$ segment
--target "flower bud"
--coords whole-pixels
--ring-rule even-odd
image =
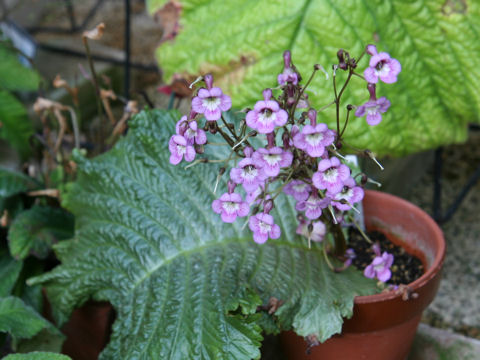
[[[316,110],[312,109],[310,109],[307,114],[308,118],[309,117],[311,125],[313,126],[317,125],[316,124],[317,113]]]
[[[343,70],[347,70],[348,66],[346,62],[345,61],[345,51],[342,49],[340,49],[337,53],[337,57],[339,61],[338,67]]]
[[[376,84],[372,83],[368,83],[367,88],[370,94],[370,101],[374,101],[377,100],[376,93]]]
[[[350,104],[349,103],[346,107],[348,111],[350,111],[354,109],[354,105]]]
[[[212,88],[213,82],[213,76],[210,74],[206,74],[204,77],[204,81],[206,85],[209,90]]]
[[[273,201],[270,199],[266,201],[264,205],[264,213],[268,214],[272,209],[273,209],[274,205]]]
[[[227,184],[228,192],[230,194],[232,194],[234,192],[235,188],[237,185],[236,183],[231,180],[229,180]]]
[[[195,144],[194,143],[194,148],[196,153],[199,154],[203,154],[204,152],[204,147],[203,145]]]

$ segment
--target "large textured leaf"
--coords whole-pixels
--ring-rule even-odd
[[[23,354],[11,354],[1,360],[71,360],[71,358],[65,355],[49,352],[31,352],[33,353]]]
[[[9,333],[16,339],[21,338],[31,338],[43,329],[47,329],[53,333],[59,334],[59,331],[55,327],[42,317],[32,308],[24,303],[21,299],[12,296],[0,298],[0,333],[4,332]]]
[[[156,53],[167,81],[176,73],[195,76],[200,73],[213,72],[217,81],[232,98],[234,105],[240,108],[253,106],[261,97],[262,89],[276,86],[276,76],[282,69],[282,52],[290,48],[295,63],[305,77],[310,76],[313,64],[319,63],[328,68],[336,61],[336,51],[343,47],[354,55],[360,53],[366,44],[375,42],[381,51],[387,51],[401,62],[404,67],[397,84],[379,86],[379,93],[388,97],[393,104],[381,124],[372,128],[361,118],[350,123],[347,138],[352,144],[384,154],[404,154],[434,147],[440,144],[465,140],[467,121],[477,121],[480,110],[480,59],[478,55],[480,51],[480,2],[460,0],[298,0],[275,1],[177,0],[182,8],[179,34],[173,41],[162,44]],[[309,91],[311,102],[317,108],[331,101],[333,97],[331,81],[318,74]],[[356,85],[349,88],[345,104],[361,104],[368,99],[363,81],[355,81]],[[164,4],[167,0],[149,0],[149,7],[152,12]],[[333,125],[334,110],[324,112],[324,119]],[[367,63],[365,58],[360,65],[363,70]]]
[[[4,90],[0,90],[0,138],[4,139],[24,157],[30,152],[29,138],[33,133],[33,128],[32,124],[28,118],[26,110],[16,97]]]
[[[110,152],[92,160],[76,157],[79,171],[78,180],[64,195],[66,207],[75,215],[76,229],[75,239],[61,242],[54,247],[63,264],[51,272],[34,279],[29,283],[44,283],[56,318],[61,322],[65,321],[73,308],[91,297],[110,301],[116,309],[117,314],[110,343],[102,354],[102,359],[250,359],[259,357],[258,347],[261,339],[260,316],[254,313],[258,305],[267,303],[271,296],[284,301],[277,320],[284,328],[294,326],[301,335],[316,334],[323,340],[341,329],[341,316],[351,316],[354,295],[375,292],[374,283],[352,269],[339,274],[334,273],[326,266],[318,246],[309,250],[306,243],[295,235],[296,221],[292,203],[282,197],[278,198],[276,218],[283,231],[283,237],[260,246],[254,243],[250,233],[241,230],[244,220],[232,225],[222,223],[218,215],[211,210],[212,192],[218,170],[214,165],[195,166],[185,171],[182,165],[175,167],[168,163],[167,141],[180,114],[158,111],[141,113],[134,119],[127,137],[119,142]],[[334,314],[335,320],[324,323],[320,313],[325,311]],[[319,318],[319,323],[311,324],[310,317]],[[219,150],[216,156],[221,157],[225,154]],[[314,305],[321,298],[322,306]],[[311,309],[310,313],[296,309]]]
[[[6,42],[0,42],[0,88],[8,90],[28,91],[32,91],[38,88],[40,77],[37,72],[22,65],[19,60],[18,55]]]
[[[17,215],[9,229],[8,235],[9,245],[11,255],[18,259],[23,259],[31,253],[37,257],[44,258],[48,255],[52,245],[60,240],[71,238],[73,234],[74,221],[73,216],[62,209],[45,206],[35,206]]]

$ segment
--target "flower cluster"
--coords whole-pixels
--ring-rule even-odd
[[[400,63],[385,53],[378,53],[375,46],[368,45],[365,52],[371,56],[369,65],[362,75],[355,72],[359,62],[342,49],[337,54],[339,63],[333,66],[335,100],[318,110],[311,108],[301,114],[297,110],[308,106],[308,97],[305,90],[321,66],[316,65],[312,75],[305,86],[300,85],[302,78],[293,64],[290,52],[285,50],[283,71],[277,76],[279,88],[263,90],[262,96],[251,109],[247,109],[245,119],[238,124],[228,123],[222,114],[231,108],[231,99],[218,87],[213,87],[213,78],[210,74],[203,77],[205,87],[200,88],[193,97],[189,116],[183,116],[176,125],[176,134],[171,137],[169,147],[171,153],[170,162],[175,165],[183,161],[192,162],[198,154],[203,154],[204,146],[215,145],[207,140],[206,132],[223,137],[231,151],[217,178],[217,184],[225,172],[229,175],[227,191],[211,203],[213,211],[219,214],[224,222],[232,223],[239,217],[248,217],[248,224],[255,242],[261,244],[270,239],[278,239],[282,233],[272,214],[276,198],[283,193],[295,199],[299,222],[297,233],[310,241],[322,242],[328,233],[335,233],[335,244],[345,242],[341,228],[351,209],[363,199],[366,176],[351,169],[349,164],[339,152],[344,143],[343,134],[347,126],[349,112],[356,108],[355,115],[359,117],[366,116],[367,124],[378,125],[391,103],[384,97],[376,98],[376,84],[379,80],[389,84],[395,82],[401,69]],[[340,100],[352,75],[365,79],[370,97],[368,101],[359,107],[348,105],[344,126],[340,126]],[[390,277],[385,269],[391,266],[390,256],[384,254],[376,259],[365,271],[365,276],[371,277],[376,276],[383,281]],[[330,105],[336,105],[337,120],[335,129],[320,121],[318,111],[322,111]],[[348,79],[338,92],[335,75],[338,69],[348,71]],[[346,267],[350,264],[354,254],[350,251],[342,254]],[[201,114],[205,120],[202,127],[198,121]],[[193,165],[198,162],[210,162],[206,158],[195,161]],[[235,163],[227,172],[230,162]]]

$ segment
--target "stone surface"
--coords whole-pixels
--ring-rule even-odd
[[[480,359],[480,341],[475,339],[468,338],[454,333],[450,331],[434,328],[424,324],[420,324],[408,360],[476,360]]]

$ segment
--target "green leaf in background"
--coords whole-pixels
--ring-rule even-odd
[[[65,355],[49,352],[31,352],[33,353],[23,354],[12,354],[5,357],[1,360],[71,360],[71,358]]]
[[[18,151],[21,156],[26,157],[30,151],[29,139],[33,132],[33,126],[29,119],[25,108],[21,102],[17,100],[17,98],[7,91],[0,90],[0,137],[6,140],[14,149]]]
[[[390,85],[380,84],[377,92],[391,100],[392,105],[379,126],[369,127],[362,117],[350,122],[346,140],[357,147],[368,148],[382,155],[401,155],[435,147],[442,144],[466,140],[467,122],[478,121],[480,110],[480,41],[480,1],[410,0],[299,0],[273,1],[178,0],[182,10],[179,35],[172,41],[163,43],[156,52],[167,83],[176,74],[194,78],[199,74],[212,72],[218,85],[231,95],[235,108],[251,107],[262,98],[262,90],[267,87],[277,87],[276,77],[283,69],[283,50],[291,49],[294,63],[306,79],[310,76],[314,64],[321,64],[328,69],[337,62],[336,51],[342,47],[357,57],[367,43],[375,43],[380,51],[386,51],[401,62],[403,69],[396,84]],[[333,98],[331,81],[318,72],[307,92],[313,106],[317,108],[330,102]],[[344,104],[362,105],[368,98],[365,83],[356,77],[353,86],[348,88]],[[156,12],[167,0],[148,0],[149,11]],[[321,113],[322,119],[332,126],[334,121],[334,108]],[[361,73],[367,65],[366,56],[359,65]]]
[[[33,351],[48,351],[56,353],[60,353],[65,340],[65,336],[60,333],[53,333],[47,329],[43,329],[33,337],[29,339],[22,339],[16,342],[15,347],[15,351],[19,353],[30,353]]]
[[[11,297],[6,297],[0,298],[0,333],[5,332],[10,334],[15,339],[30,338],[39,333],[42,329],[46,329],[55,334],[61,334],[57,329],[34,310],[34,309],[27,305],[20,298],[9,296]]]
[[[23,262],[13,259],[9,254],[7,249],[0,249],[0,298],[10,295],[13,288],[22,269]]]
[[[212,193],[219,167],[212,164],[184,169],[182,164],[176,167],[169,164],[168,140],[180,115],[176,112],[154,111],[140,113],[131,121],[129,133],[107,153],[90,161],[76,154],[78,178],[63,195],[65,207],[75,215],[76,232],[73,240],[62,241],[54,247],[63,264],[51,272],[29,280],[30,284],[42,283],[46,288],[55,318],[61,323],[67,320],[72,309],[90,298],[111,301],[117,315],[109,344],[100,357],[104,359],[233,359],[240,360],[260,357],[261,324],[267,324],[255,311],[258,305],[267,303],[272,296],[284,302],[276,319],[270,321],[268,328],[274,331],[276,322],[286,328],[294,327],[301,335],[316,334],[322,340],[341,330],[342,317],[351,316],[354,296],[376,292],[375,283],[353,269],[334,274],[326,265],[319,247],[315,245],[311,248],[294,233],[297,226],[293,201],[282,195],[276,199],[275,217],[283,232],[282,238],[259,245],[253,242],[251,232],[241,230],[245,219],[226,225],[211,209],[211,202],[223,192]],[[325,324],[320,313],[326,311],[335,315],[335,321]],[[225,157],[225,150],[219,150],[211,156]],[[313,314],[297,313],[297,309],[311,309]],[[312,325],[309,316],[319,319],[318,323]],[[221,188],[226,189],[225,176]],[[315,306],[320,299],[322,306]]]
[[[18,54],[8,43],[0,41],[0,89],[3,89],[13,91],[36,91],[39,85],[40,77],[37,72],[22,65],[19,60]]]
[[[73,237],[74,219],[72,215],[60,208],[55,208],[47,206],[39,206],[37,205],[19,214],[14,220],[9,229],[7,236],[11,255],[17,259],[23,259],[30,254],[42,259],[48,255],[52,245],[61,240]]]
[[[38,188],[39,185],[37,181],[19,172],[14,171],[0,166],[0,203],[7,198],[17,194]]]

